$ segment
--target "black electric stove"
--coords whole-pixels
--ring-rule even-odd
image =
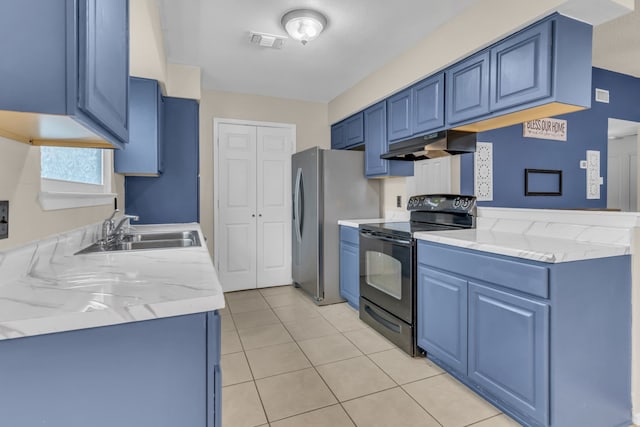
[[[476,199],[471,196],[435,194],[414,196],[410,197],[407,208],[410,212],[410,221],[363,224],[359,226],[360,234],[360,318],[408,353],[415,356],[420,354],[420,350],[417,346],[415,330],[416,320],[416,243],[414,233],[421,232],[475,228],[476,208]]]
[[[407,239],[412,238],[414,233],[420,232],[467,228],[475,228],[476,206],[476,200],[474,196],[452,195],[439,194],[437,195],[420,195],[410,197],[407,208],[410,212],[410,221],[362,224],[359,228],[366,231],[385,234],[391,236]]]

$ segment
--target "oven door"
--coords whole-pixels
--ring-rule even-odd
[[[413,282],[412,278],[414,242],[410,239],[399,239],[364,230],[360,230],[360,295],[366,299],[411,325],[413,317]]]

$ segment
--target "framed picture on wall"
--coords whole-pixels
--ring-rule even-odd
[[[530,169],[525,169],[525,196],[562,196],[562,170]]]

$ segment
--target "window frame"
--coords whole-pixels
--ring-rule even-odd
[[[44,178],[40,177],[40,190],[38,199],[43,211],[96,206],[109,205],[113,204],[113,199],[118,195],[112,192],[113,160],[113,150],[103,149],[102,154],[102,185],[82,183],[62,180]]]

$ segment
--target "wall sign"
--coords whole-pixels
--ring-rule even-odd
[[[567,121],[565,120],[549,118],[540,119],[534,120],[523,123],[523,136],[525,137],[550,140],[565,141],[567,140]]]

